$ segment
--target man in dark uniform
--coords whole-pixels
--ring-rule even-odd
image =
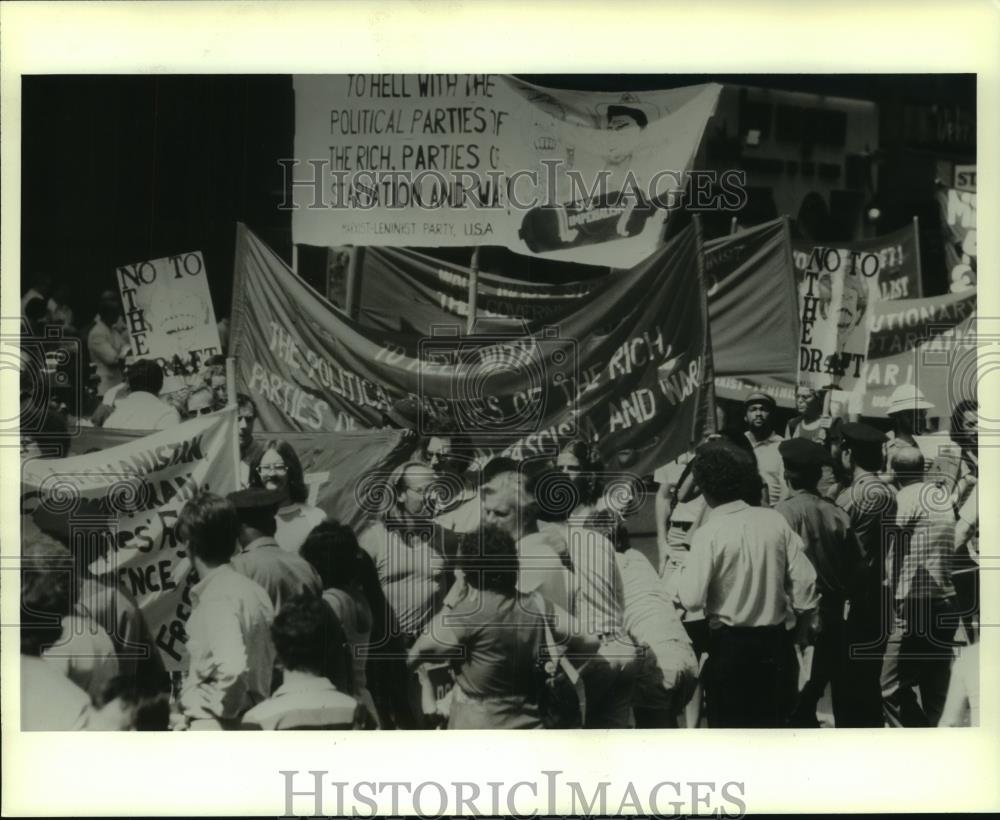
[[[850,478],[850,485],[837,497],[837,505],[848,513],[861,548],[861,578],[855,595],[851,598],[846,624],[850,689],[845,693],[844,722],[837,725],[858,728],[883,727],[880,674],[883,656],[891,623],[891,604],[886,583],[886,556],[890,551],[897,509],[895,491],[877,475],[884,469],[883,447],[887,437],[871,425],[850,422],[842,425],[839,450],[840,466]]]
[[[789,496],[774,507],[784,517],[790,526],[803,540],[806,554],[816,570],[818,591],[821,597],[818,613],[818,627],[810,677],[801,694],[792,725],[817,727],[816,708],[828,682],[832,690],[834,719],[838,726],[850,717],[843,710],[844,690],[851,685],[846,678],[845,602],[850,599],[861,568],[860,548],[847,513],[830,500],[819,495],[817,488],[823,466],[829,461],[825,448],[815,441],[804,438],[794,438],[780,442],[779,449],[784,465],[784,477],[789,489]]]

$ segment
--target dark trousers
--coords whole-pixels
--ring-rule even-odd
[[[782,625],[770,627],[745,628],[720,626],[710,629],[708,657],[703,680],[706,691],[706,709],[709,728],[775,728],[785,726],[795,703],[798,669],[792,634]]]
[[[953,660],[953,641],[957,627],[956,608],[952,599],[910,599],[897,604],[893,628],[889,637],[881,670],[882,704],[886,722],[892,727],[935,727],[939,722],[946,698]],[[919,704],[916,695],[918,688],[920,695]]]
[[[851,602],[845,626],[844,664],[840,699],[835,721],[837,728],[879,728],[884,725],[882,712],[881,671],[885,647],[891,623],[891,612],[879,593],[873,592]]]
[[[847,647],[846,626],[843,616],[843,605],[833,608],[829,608],[821,612],[821,630],[814,643],[812,664],[809,678],[799,695],[798,704],[791,722],[796,727],[815,727],[819,725],[816,713],[818,703],[826,688],[830,684],[835,725],[839,726],[850,717],[845,711],[845,694],[849,688],[847,676]]]

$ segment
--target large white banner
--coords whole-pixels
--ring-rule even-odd
[[[163,365],[166,376],[190,374],[198,371],[201,362],[222,351],[203,258],[201,252],[191,252],[149,261],[120,266],[116,273],[133,354],[138,358],[153,358]]]
[[[63,531],[72,539],[73,530],[92,526],[116,528],[113,547],[90,569],[120,585],[141,607],[168,670],[183,669],[187,659],[185,625],[191,611],[190,590],[194,576],[173,529],[183,505],[201,489],[224,495],[238,489],[239,450],[235,407],[208,416],[197,417],[172,428],[106,450],[60,459],[36,459],[26,462],[22,471],[22,513],[33,516],[43,529]]]
[[[676,206],[722,87],[712,84],[668,90],[619,94],[571,92],[539,88],[503,75],[348,75],[300,75],[295,77],[295,162],[286,163],[286,181],[292,187],[293,241],[298,244],[429,246],[500,245],[521,253],[619,268],[633,267],[659,247],[669,209]],[[743,189],[729,176],[718,183],[735,198]]]

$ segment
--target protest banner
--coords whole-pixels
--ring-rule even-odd
[[[798,384],[821,388],[834,387],[850,391],[857,382],[868,354],[869,314],[879,300],[878,279],[880,268],[880,258],[873,253],[852,250],[844,252],[835,247],[814,246],[798,284],[800,320]]]
[[[291,192],[293,243],[310,245],[503,246],[520,253],[628,269],[659,248],[669,208],[676,206],[722,87],[716,84],[621,94],[562,91],[538,88],[505,75],[298,75],[293,78],[295,109],[294,159],[284,165]],[[737,175],[726,172],[716,180],[736,205],[742,195]]]
[[[789,243],[784,221],[779,219],[704,243],[705,271],[714,365],[716,377],[788,376],[794,381],[797,365],[798,319]],[[406,249],[368,248],[362,275],[360,321],[371,328],[430,335],[434,326],[452,324],[468,316],[469,269]],[[598,276],[558,285],[528,282],[484,271],[478,274],[478,317],[523,319],[532,331],[574,309],[574,302],[591,294],[602,279],[623,275],[604,271]]]
[[[574,435],[596,438],[609,461],[643,474],[685,451],[700,434],[698,415],[712,382],[706,383],[706,336],[703,289],[696,274],[694,230],[686,229],[648,260],[618,277],[603,279],[587,296],[574,300],[571,310],[533,332],[514,322],[506,332],[465,336],[462,322],[431,336],[369,329],[339,313],[243,225],[238,226],[231,338],[240,389],[256,400],[263,428],[321,432],[377,428],[393,400],[409,397],[418,403],[421,424],[449,425],[455,434],[472,434],[521,457],[547,451]]]
[[[222,351],[203,258],[201,252],[192,252],[117,267],[116,275],[124,309],[124,316],[132,347],[132,354],[138,358],[152,358],[160,363],[167,377],[188,375],[197,372],[202,362]]]
[[[141,607],[168,670],[183,669],[186,659],[184,625],[191,612],[190,589],[194,580],[190,562],[175,536],[173,528],[183,505],[198,492],[206,489],[223,495],[238,488],[238,449],[236,411],[234,407],[211,415],[197,417],[167,430],[145,435],[133,434],[125,441],[109,449],[57,459],[29,459],[22,467],[21,508],[43,530],[61,533],[77,549],[81,549],[80,540],[109,531],[113,534],[106,552],[91,567],[92,571],[117,583]]]
[[[977,219],[976,166],[966,166],[956,165],[954,172],[954,187],[939,187],[937,196],[941,217],[945,262],[949,277],[951,291],[957,293],[974,289],[977,284]]]
[[[948,417],[954,405],[964,398],[975,398],[977,378],[975,326],[976,292],[972,291],[913,300],[877,304],[871,319],[871,332],[868,361],[862,366],[862,376],[852,391],[861,397],[863,415],[885,416],[891,393],[901,384],[915,384],[935,407],[928,414],[933,417]]]
[[[387,430],[323,434],[254,430],[253,439],[259,447],[272,439],[283,439],[293,446],[303,466],[305,482],[309,492],[307,503],[322,508],[331,519],[354,527],[361,522],[366,512],[358,504],[357,489],[360,478],[371,471],[386,472],[404,459],[407,449],[403,431]],[[132,443],[143,435],[139,432],[90,427],[81,429],[70,441],[71,455],[93,453]]]
[[[792,242],[794,264],[798,280],[802,281],[817,248],[828,249],[834,246],[841,258],[853,256],[859,260],[864,259],[868,269],[875,263],[869,258],[872,254],[878,259],[877,296],[879,300],[913,299],[923,296],[917,226],[914,222],[907,226],[884,236],[841,243],[824,243],[802,240],[796,240]]]

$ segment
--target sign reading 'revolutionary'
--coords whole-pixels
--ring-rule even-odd
[[[517,252],[619,268],[631,268],[658,248],[669,209],[679,206],[709,117],[713,114],[721,87],[714,84],[627,94],[587,93],[542,89],[502,75],[347,75],[296,75],[294,159],[285,160],[286,190],[291,190],[293,242],[312,245],[505,246]],[[744,192],[737,172],[715,178],[731,207],[738,207]]]
[[[222,351],[209,289],[204,261],[200,251],[119,266],[116,274],[134,357],[155,359],[163,366],[166,375],[181,375],[196,372],[204,360]]]

